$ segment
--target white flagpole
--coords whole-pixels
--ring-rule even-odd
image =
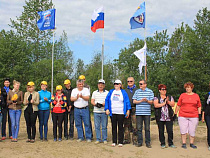
[[[101,58],[102,62],[102,67],[101,72],[102,70],[101,74],[101,78],[103,79],[103,72],[104,58],[104,27],[103,29],[103,35],[102,39],[103,37],[102,50]]]
[[[145,73],[144,78],[146,82],[147,80],[147,68],[146,55],[147,54],[145,49],[145,63],[146,61],[145,69]],[[144,41],[146,44],[146,28],[144,28]]]
[[[52,75],[51,88],[51,95],[53,95],[53,75],[54,77],[53,73],[54,61],[54,39],[55,33],[55,29],[51,31],[53,31],[53,40],[52,53]]]

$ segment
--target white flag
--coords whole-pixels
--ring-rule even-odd
[[[147,48],[146,41],[144,47],[139,50],[134,52],[134,53],[140,61],[139,66],[138,64],[140,75],[142,72],[142,67],[145,66],[146,66],[146,50]]]

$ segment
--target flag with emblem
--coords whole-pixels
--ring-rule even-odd
[[[91,30],[95,33],[97,29],[102,28],[104,28],[104,10],[103,6],[95,10],[94,11],[92,15],[91,22]]]
[[[146,18],[145,13],[145,2],[143,2],[137,9],[133,16],[130,18],[130,21],[131,29],[141,28],[145,28],[145,16]]]

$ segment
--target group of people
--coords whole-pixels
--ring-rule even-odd
[[[80,142],[85,140],[90,143],[93,139],[93,135],[91,119],[89,107],[89,98],[93,106],[94,122],[96,137],[95,144],[103,143],[107,145],[107,135],[108,115],[111,119],[112,133],[112,142],[111,146],[115,147],[117,144],[120,148],[125,144],[132,143],[138,147],[143,145],[142,129],[144,123],[145,137],[145,141],[146,147],[151,148],[150,128],[151,112],[151,105],[154,105],[156,122],[158,126],[160,145],[162,149],[167,148],[164,133],[165,126],[168,136],[168,146],[172,148],[176,148],[173,142],[173,122],[176,118],[178,113],[178,121],[180,129],[182,144],[182,148],[187,149],[186,140],[189,133],[190,141],[190,147],[196,149],[197,147],[194,143],[195,133],[199,120],[206,122],[207,128],[207,138],[208,148],[210,151],[210,92],[207,93],[205,99],[202,111],[202,107],[199,95],[193,92],[194,85],[190,82],[183,84],[186,92],[181,94],[178,100],[176,110],[172,110],[175,105],[173,96],[167,94],[167,87],[163,84],[158,85],[159,94],[155,97],[152,90],[148,88],[145,80],[139,80],[139,88],[135,85],[135,81],[133,77],[127,77],[127,87],[122,90],[122,82],[118,79],[114,81],[114,88],[108,91],[105,88],[105,82],[102,78],[97,82],[98,89],[93,92],[90,99],[90,87],[85,82],[85,75],[80,75],[77,81],[77,87],[73,89],[71,86],[71,81],[68,79],[64,81],[65,89],[60,85],[56,86],[56,93],[53,95],[47,91],[47,81],[41,81],[41,90],[36,93],[34,82],[28,82],[27,87],[27,91],[23,97],[23,92],[19,90],[20,86],[20,82],[13,80],[13,89],[10,89],[10,81],[7,77],[4,81],[4,86],[1,90],[0,101],[0,123],[2,134],[2,140],[6,139],[6,121],[8,115],[9,132],[9,136],[12,142],[17,142],[20,118],[22,111],[22,103],[26,122],[28,138],[27,142],[35,143],[37,115],[39,119],[39,132],[41,141],[47,141],[48,125],[48,120],[51,112],[53,123],[53,131],[54,141],[62,141],[62,125],[64,122],[64,139],[73,139],[74,135],[74,121],[77,131],[78,137],[77,141]],[[71,127],[68,130],[68,121]],[[83,123],[85,129],[83,131]],[[58,136],[57,134],[58,127]]]

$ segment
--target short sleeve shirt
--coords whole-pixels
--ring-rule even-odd
[[[90,94],[89,89],[84,87],[81,92],[80,90],[79,92],[78,88],[74,88],[72,91],[71,96],[73,97],[77,97],[77,94],[82,94],[82,96],[90,96]],[[79,97],[75,102],[74,100],[74,106],[77,108],[82,108],[88,106],[88,101],[86,101],[83,99]]]

